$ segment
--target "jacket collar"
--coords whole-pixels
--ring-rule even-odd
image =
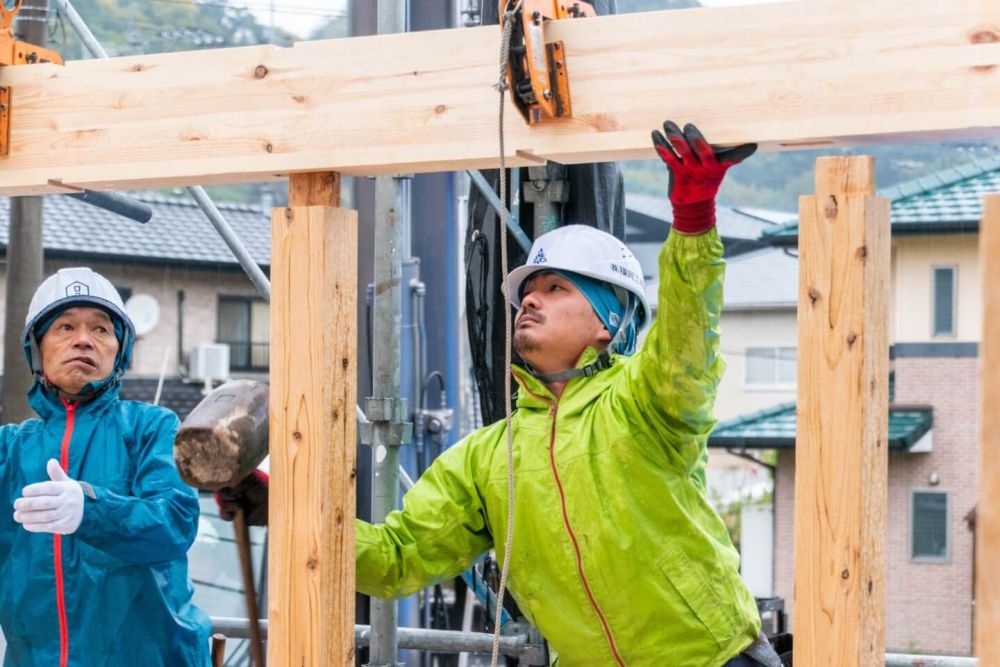
[[[28,393],[28,403],[43,420],[57,419],[65,416],[66,410],[58,393],[51,388],[41,379],[36,378]],[[90,400],[77,403],[77,414],[94,413],[101,411],[119,398],[120,382],[115,381],[110,383]]]
[[[620,365],[625,358],[618,355],[612,355],[615,365],[590,377],[578,377],[568,381],[561,397],[557,399],[544,383],[522,367],[516,365],[512,366],[512,373],[520,387],[515,405],[520,409],[548,409],[557,402],[560,406],[574,405],[579,402],[587,403],[603,391],[615,373],[615,366]],[[574,368],[581,368],[595,361],[599,353],[592,347],[587,347],[577,362]]]

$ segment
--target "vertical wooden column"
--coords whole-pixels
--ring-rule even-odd
[[[326,665],[354,665],[354,632],[355,558],[354,532],[355,498],[357,212],[339,208],[339,177],[334,173],[292,175],[288,208],[275,208],[272,214],[270,405],[269,622],[268,662],[273,666]]]
[[[982,273],[983,311],[983,332],[980,352],[981,364],[981,407],[980,489],[976,512],[976,562],[978,566],[975,597],[976,601],[976,653],[981,665],[1000,665],[1000,572],[995,565],[1000,549],[1000,410],[997,405],[1000,394],[1000,195],[984,196],[983,215],[980,228],[980,264]]]
[[[830,157],[817,160],[815,195],[800,198],[798,338],[798,386],[795,495],[795,664],[799,666],[884,666],[884,537],[887,494],[888,344],[887,317],[890,264],[890,221],[888,201],[875,197],[874,160],[869,157]]]

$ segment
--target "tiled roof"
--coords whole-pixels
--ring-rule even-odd
[[[44,203],[43,245],[47,253],[71,253],[75,255],[192,264],[239,264],[194,200],[142,193],[134,196],[152,207],[154,216],[147,224],[141,224],[65,196],[47,196]],[[270,264],[270,217],[258,207],[235,204],[217,204],[220,210],[255,260],[264,267]],[[0,245],[5,251],[8,240],[10,206],[6,197],[0,197]]]
[[[977,160],[880,191],[879,195],[891,201],[892,230],[894,234],[964,232],[977,230],[981,214],[981,199],[984,194],[1000,193],[1000,157]],[[798,233],[798,221],[765,231],[761,238],[777,245],[794,243]]]
[[[785,253],[782,248],[764,248],[727,258],[724,288],[724,312],[754,310],[793,309],[797,306],[798,294],[798,259]],[[658,297],[659,281],[653,271],[646,281],[645,292],[648,299],[655,309]],[[650,252],[648,259],[642,255],[643,247],[635,247],[635,251],[641,261],[646,260],[651,267],[655,267],[656,252]]]
[[[724,306],[726,310],[741,309],[796,308],[798,297],[798,259],[788,255],[782,249],[768,248],[729,258],[727,262],[724,292]]]
[[[790,402],[719,423],[709,437],[708,446],[717,448],[762,449],[794,448],[796,433],[796,403]],[[913,407],[889,406],[889,450],[907,450],[919,441],[932,427],[933,415],[931,407]]]
[[[784,212],[761,209],[746,209],[723,206],[717,206],[717,220],[720,233],[724,238],[757,240],[765,230],[770,229],[794,216]],[[655,196],[626,192],[626,209],[668,224],[672,222],[672,211],[669,199],[665,196]],[[664,225],[660,240],[666,236],[667,229]]]

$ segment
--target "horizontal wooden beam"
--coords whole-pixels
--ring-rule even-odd
[[[13,88],[11,153],[0,161],[0,194],[57,193],[59,182],[101,190],[267,180],[305,171],[336,171],[347,174],[443,171],[497,165],[497,80],[500,31],[496,26],[300,43],[288,48],[265,46],[72,62],[63,67],[43,65],[0,68],[0,85]],[[548,39],[565,41],[575,117],[529,129],[507,104],[507,159],[515,165],[546,159],[572,163],[653,157],[648,134],[666,118],[696,122],[713,141],[724,145],[756,140],[766,150],[1000,135],[1000,13],[994,0],[881,0],[837,12],[835,3],[813,0],[789,3],[695,9],[567,20],[548,26]]]

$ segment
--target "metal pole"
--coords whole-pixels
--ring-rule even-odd
[[[192,186],[185,189],[193,197],[221,237],[230,249],[252,282],[269,303],[270,300],[270,285],[269,280],[252,257],[240,239],[203,188],[199,186]]]
[[[373,329],[373,395],[365,411],[373,423],[372,435],[373,469],[372,492],[372,520],[379,523],[394,509],[398,492],[399,447],[402,443],[400,423],[407,412],[400,399],[401,390],[400,365],[402,293],[402,266],[404,235],[400,206],[402,191],[399,180],[392,177],[377,177],[375,188],[375,228]],[[373,598],[371,602],[371,633],[369,663],[370,667],[395,667],[397,663],[397,601]],[[377,32],[381,34],[406,32],[407,0],[378,0]]]
[[[232,252],[252,282],[266,299],[270,301],[270,285],[267,278],[234,231],[204,189],[198,185],[186,188]],[[103,59],[110,57],[68,0],[52,0],[57,9],[64,15],[87,49],[94,57]]]
[[[401,648],[441,652],[465,652],[490,654],[492,646],[492,635],[485,633],[474,633],[402,627],[398,629],[398,641]],[[542,648],[540,644],[534,641],[530,633],[519,628],[517,633],[502,636],[500,642],[500,652],[505,655],[522,658],[538,655]],[[249,624],[247,619],[222,617],[211,618],[213,632],[232,639],[248,638],[249,633]],[[355,636],[358,646],[371,646],[372,632],[370,626],[364,625],[355,625]],[[267,619],[260,619],[262,638],[267,639]],[[543,664],[530,659],[528,664]]]
[[[479,170],[467,170],[466,172],[486,200],[491,204],[498,215],[506,208],[493,188]],[[524,252],[529,253],[532,243],[520,226],[517,208],[517,200],[515,196],[515,210],[508,213],[507,218],[508,229]],[[518,169],[512,169],[512,178],[518,173]],[[515,188],[519,186],[514,183]]]

